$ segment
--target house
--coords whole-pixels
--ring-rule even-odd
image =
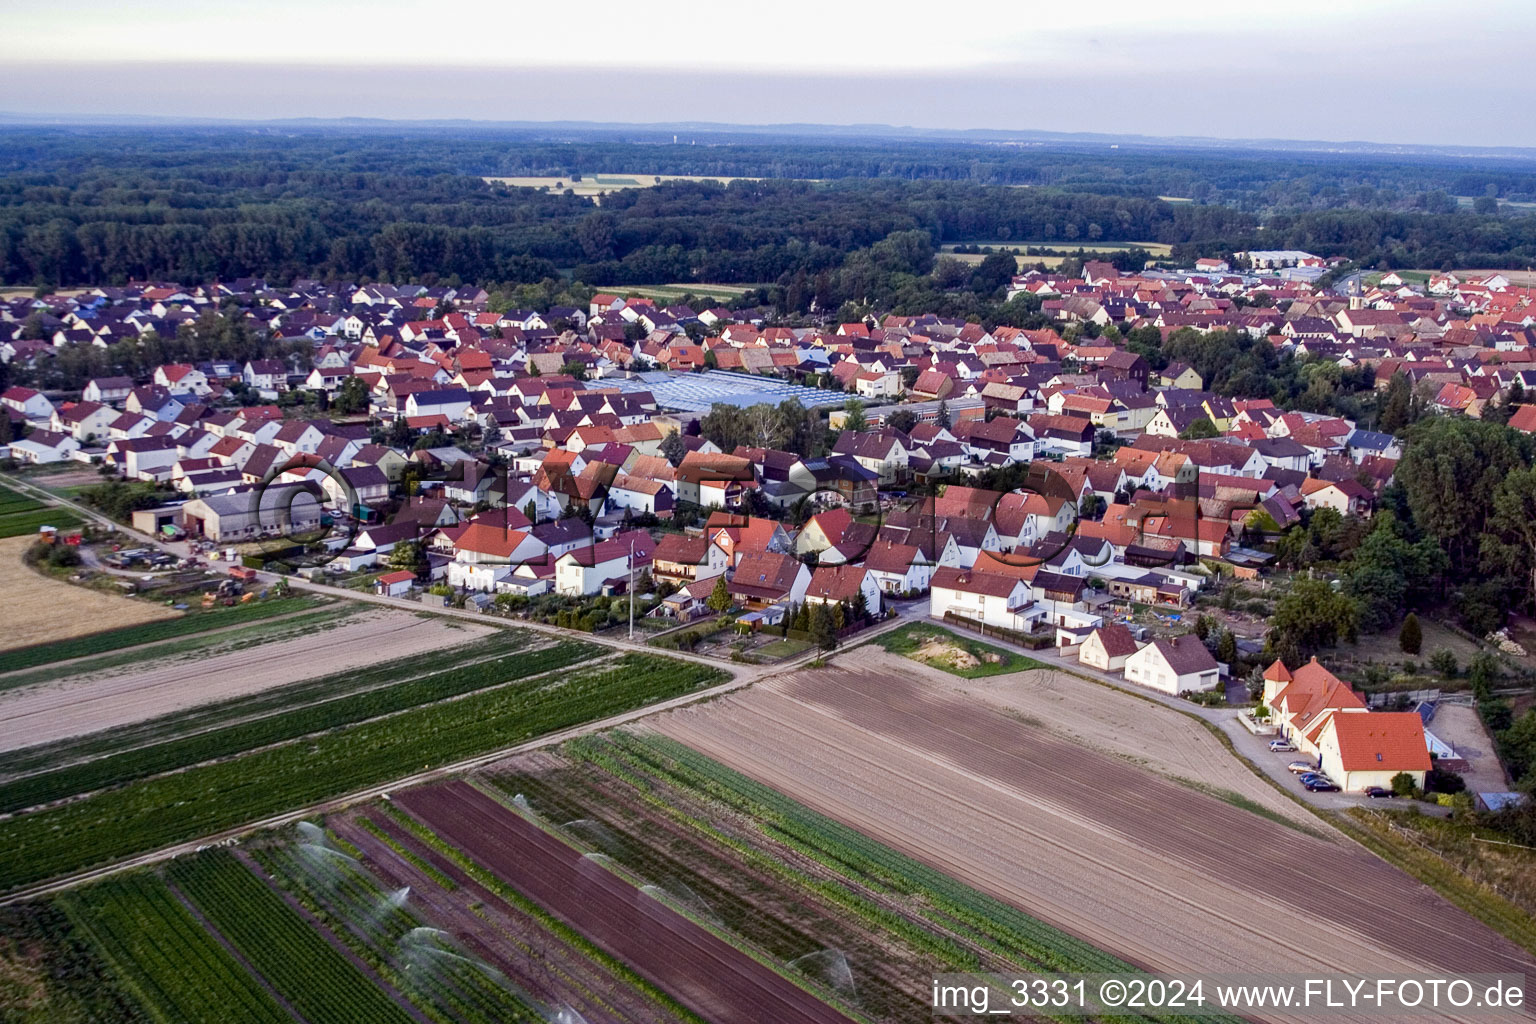
[[[876,540],[865,553],[864,566],[883,592],[898,595],[909,595],[928,590],[934,566],[917,546],[885,540]]]
[[[409,570],[399,570],[381,575],[375,582],[375,593],[382,596],[395,597],[402,597],[409,592],[415,581],[415,573]]]
[[[28,420],[43,422],[51,420],[54,410],[52,403],[38,391],[20,386],[11,386],[0,394],[0,404],[19,413]]]
[[[83,442],[95,437],[107,437],[111,423],[115,421],[119,414],[108,406],[95,402],[83,400],[59,408],[54,412],[50,426],[55,431],[66,433]]]
[[[1407,773],[1422,788],[1426,772],[1432,767],[1422,720],[1416,711],[1399,712],[1368,712],[1330,715],[1321,727],[1316,743],[1323,772],[1346,792],[1359,792],[1374,785],[1390,790],[1394,776]]]
[[[809,604],[841,604],[857,609],[861,596],[864,610],[871,615],[877,615],[881,607],[880,600],[881,590],[874,576],[863,566],[842,564],[820,566],[812,573],[810,582],[805,592],[805,601]]]
[[[662,537],[655,550],[652,565],[652,575],[658,580],[684,585],[699,580],[711,579],[726,572],[730,564],[730,557],[721,547],[703,536],[694,537],[670,533]]]
[[[1127,659],[1138,651],[1140,646],[1126,627],[1118,624],[1109,624],[1094,629],[1082,643],[1078,652],[1079,663],[1106,672],[1115,672],[1124,670]]]
[[[53,431],[35,430],[24,439],[10,442],[9,447],[10,457],[20,462],[32,464],[46,464],[67,461],[80,447],[80,443],[71,435]]]
[[[1331,508],[1345,515],[1369,514],[1373,499],[1371,492],[1356,480],[1329,481],[1316,478],[1310,478],[1302,482],[1300,489],[1303,505],[1309,509]]]
[[[1191,634],[1172,638],[1157,638],[1125,659],[1124,677],[1128,681],[1174,695],[1192,691],[1200,692],[1215,689],[1220,682],[1220,666],[1199,638]]]
[[[890,484],[906,475],[908,463],[908,452],[902,436],[895,431],[859,432],[845,430],[839,436],[834,448],[834,455],[851,456],[859,465],[876,474],[881,485]]]
[[[131,378],[124,376],[95,378],[88,382],[82,392],[82,400],[104,404],[115,404],[125,400],[134,387]]]
[[[242,379],[246,386],[261,391],[272,391],[285,390],[287,385],[287,369],[280,359],[249,360],[243,369]]]
[[[1021,579],[990,573],[941,566],[933,572],[930,582],[931,605],[930,616],[942,620],[951,614],[977,624],[1027,633],[1032,631],[1046,616],[1046,610],[1035,606],[1029,586]]]
[[[805,565],[787,553],[764,550],[748,550],[741,554],[734,573],[728,583],[729,592],[736,603],[749,609],[756,610],[776,604],[802,602],[810,585],[811,572]]]
[[[636,530],[616,535],[613,539],[568,552],[556,560],[555,589],[557,593],[569,596],[581,596],[624,590],[631,574],[637,576],[651,566],[655,545],[648,533]]]

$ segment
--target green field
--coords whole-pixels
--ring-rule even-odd
[[[310,1024],[412,1024],[413,1018],[318,932],[274,891],[226,852],[216,851],[197,857],[179,860],[169,869],[172,880],[282,998]]]
[[[254,1024],[277,1024],[291,1020],[276,1001],[195,918],[159,878],[141,874],[116,879],[62,895],[58,901],[77,928],[90,940],[138,1002],[158,1021],[204,1021],[237,1020]]]
[[[82,521],[75,512],[65,509],[44,507],[38,504],[33,509],[0,514],[0,538],[8,538],[37,533],[41,526],[53,526],[63,530],[69,529],[80,525]]]
[[[305,610],[327,603],[327,599],[307,595],[273,599],[228,608],[218,607],[206,610],[190,609],[182,616],[13,650],[0,653],[0,673],[46,665],[62,660],[100,654],[124,647],[161,641]]]
[[[503,659],[516,654],[519,671],[527,677],[592,659],[600,649],[574,641],[534,652],[523,652],[531,635],[522,632],[502,631],[434,656],[428,666],[416,655],[382,663],[361,671],[344,672],[284,688],[286,708],[277,713],[93,759],[0,785],[0,813],[7,813],[151,776],[444,700],[507,682],[508,669]],[[69,757],[71,746],[55,745],[52,758]],[[78,743],[89,748],[100,740],[87,736]],[[306,703],[303,694],[314,694],[319,703]]]
[[[527,678],[518,660],[503,663],[508,685],[356,724],[130,784],[0,821],[0,890],[11,890],[114,860],[215,833],[472,756],[519,744],[535,737],[693,691],[726,678],[719,670],[654,655],[633,654],[553,678]]]
[[[982,642],[933,624],[913,622],[876,638],[872,642],[886,650],[965,678],[977,678],[1047,667],[1036,660]],[[975,658],[979,664],[965,665],[937,656],[921,657],[916,653],[929,641],[938,641]]]
[[[620,286],[598,289],[598,291],[623,296],[637,295],[665,303],[674,303],[690,293],[696,297],[728,302],[761,285],[707,284],[674,283],[662,285]]]

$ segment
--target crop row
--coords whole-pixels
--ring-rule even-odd
[[[11,1024],[67,1024],[74,1021],[95,1024],[151,1024],[155,1020],[131,993],[95,942],[67,915],[57,901],[31,901],[0,907],[0,977],[7,979],[0,984],[0,1018]]]
[[[522,914],[532,919],[563,943],[685,1024],[705,1024],[704,1020],[632,968],[597,945],[575,928],[514,888],[419,821],[391,805],[387,810],[390,815],[426,846],[462,871],[470,879]]]
[[[49,664],[58,661],[111,651],[122,647],[164,640],[308,609],[320,603],[319,599],[309,596],[296,596],[238,605],[234,609],[192,612],[176,618],[160,620],[22,648],[0,654],[0,673]]]
[[[343,685],[376,688],[221,728],[23,778],[0,787],[0,813],[7,813],[112,785],[117,785],[165,772],[397,712],[504,683],[511,670],[503,656],[519,648],[521,635],[500,632],[433,659],[442,670],[413,679],[407,677],[423,668],[420,657],[403,658],[357,673],[342,673],[314,681],[317,693]],[[517,656],[517,672],[525,676],[566,666],[589,658],[595,648],[585,644],[564,644]],[[449,667],[465,660],[472,664]],[[407,679],[387,686],[391,679]]]
[[[80,520],[76,514],[68,510],[42,507],[34,510],[16,511],[12,514],[0,514],[0,538],[9,538],[34,533],[42,526],[47,525],[63,528],[71,527],[79,524]]]
[[[184,663],[211,654],[225,655],[263,645],[341,628],[352,615],[368,611],[369,607],[356,602],[339,603],[316,609],[302,615],[274,621],[265,620],[142,646],[125,648],[69,661],[6,673],[0,676],[0,691],[53,682],[70,677],[105,674],[114,670],[132,669],[140,670],[153,663]],[[13,751],[0,759],[1,768]]]
[[[329,836],[320,844],[310,843],[284,849],[269,848],[255,854],[264,869],[336,936],[418,1006],[462,1024],[535,1024],[543,1020],[530,997],[512,988],[498,972],[458,951],[443,932],[428,927],[402,902],[395,902],[377,878],[353,858],[334,854]]]
[[[173,881],[252,966],[309,1024],[410,1024],[412,1018],[270,888],[227,852],[220,850],[176,861],[170,869]]]
[[[636,773],[640,766],[624,761],[606,736],[587,736],[564,745],[563,751],[602,770],[605,774],[634,788],[633,798],[703,839],[705,843],[723,848],[722,855],[750,869],[760,871],[804,893],[806,897],[833,905],[940,961],[952,972],[975,972],[981,965],[975,951],[944,934],[866,896],[857,882],[838,873],[828,877],[814,875],[789,864],[777,851],[767,852],[699,817],[693,801],[679,799],[679,792],[658,787],[655,782]],[[501,787],[503,781],[492,777],[492,782]]]
[[[750,817],[765,835],[878,892],[917,898],[931,921],[1015,963],[1039,970],[1068,973],[1126,973],[1136,970],[1132,965],[810,809],[676,741],[661,736],[639,736],[621,732],[600,740],[614,760],[640,776],[650,775],[686,792],[698,792]]]
[[[181,841],[207,835],[452,762],[521,743],[534,737],[687,693],[724,676],[716,669],[652,655],[630,654],[556,680],[533,679],[369,721],[310,738],[144,780],[75,801],[0,821],[0,889],[12,889]]]
[[[126,989],[160,1021],[209,1022],[236,1020],[258,1024],[279,1024],[290,1019],[263,986],[207,931],[157,876],[138,874],[107,881],[62,896],[59,901],[79,929],[87,935],[121,979]]]

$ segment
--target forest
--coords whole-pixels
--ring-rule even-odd
[[[606,286],[700,282],[770,286],[766,297],[788,310],[827,309],[851,300],[891,304],[878,292],[833,294],[828,275],[853,273],[881,240],[921,238],[930,258],[944,243],[1043,244],[1063,250],[1110,241],[1170,244],[1174,261],[1250,248],[1302,248],[1375,267],[1524,266],[1536,259],[1536,218],[1516,204],[1536,195],[1536,161],[1219,150],[1090,150],[1082,146],[1007,147],[975,143],[808,138],[769,144],[757,137],[703,146],[626,142],[600,135],[557,143],[526,132],[446,129],[28,128],[0,128],[0,282],[47,287],[166,278],[190,283],[234,277],[472,281],[518,285],[554,279]],[[561,190],[488,185],[482,175],[579,174],[614,173],[770,175],[771,181],[675,182],[592,198]]]

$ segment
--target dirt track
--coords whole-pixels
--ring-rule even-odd
[[[525,895],[553,912],[707,1020],[727,1024],[761,1024],[847,1024],[847,1018],[698,925],[633,886],[466,783],[456,782],[395,794],[395,802]]]
[[[648,724],[826,813],[1150,970],[1166,971],[1407,972],[1416,968],[1533,974],[1536,966],[1525,953],[1421,885],[1351,844],[1302,833],[1060,737],[924,681],[914,671],[864,670],[877,659],[860,653],[861,667],[795,672],[705,706],[675,710]]]
[[[207,658],[146,665],[142,671],[113,674],[105,678],[74,677],[57,684],[43,684],[0,694],[0,750],[9,750],[121,726],[197,705],[245,695],[285,684],[461,643],[486,634],[490,630],[390,610],[355,616],[339,627],[271,644],[263,644]]]

